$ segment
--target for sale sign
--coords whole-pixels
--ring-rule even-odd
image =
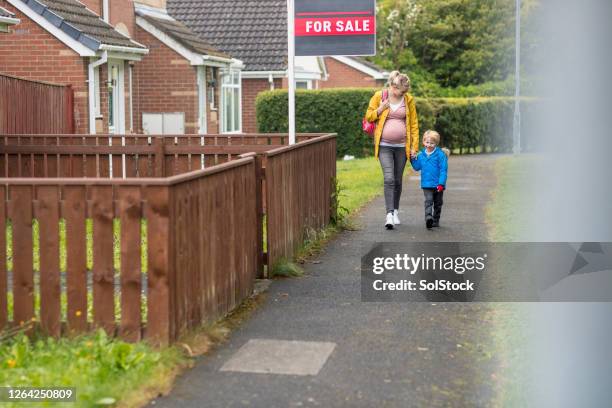
[[[342,56],[375,55],[376,37],[376,19],[375,0],[295,0],[295,56],[315,56],[338,55]]]

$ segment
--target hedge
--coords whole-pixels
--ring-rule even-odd
[[[510,152],[512,148],[512,140],[514,99],[505,97],[488,97],[484,98],[435,98],[431,99],[415,98],[421,136],[426,129],[436,129],[441,135],[441,145],[449,148],[458,153],[473,152]],[[296,132],[334,132],[338,134],[337,144],[339,157],[349,154],[359,157],[371,155],[373,151],[372,139],[361,130],[361,121],[367,108],[368,103],[375,90],[366,88],[338,88],[322,90],[296,90]],[[287,89],[261,92],[256,98],[256,113],[259,132],[287,132]],[[523,142],[524,146],[529,139],[525,133],[530,126],[537,100],[524,98],[521,102]]]

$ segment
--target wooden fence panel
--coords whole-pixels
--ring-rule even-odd
[[[6,236],[6,216],[7,212],[6,205],[6,188],[4,185],[0,185],[0,331],[3,330],[8,322],[8,304],[7,299],[8,295],[7,268],[6,249],[7,245]]]
[[[99,176],[99,169],[98,171],[99,161],[98,154],[92,155],[86,155],[85,157],[84,176],[88,178],[95,178]],[[90,137],[84,139],[84,146],[98,146],[98,137]]]
[[[306,232],[310,229],[319,229],[325,226],[330,219],[330,200],[332,189],[332,179],[335,175],[335,135],[328,135],[295,145],[277,149],[266,153],[265,176],[267,227],[268,264],[271,268],[281,258],[291,258],[298,247],[303,241]]]
[[[111,159],[112,163],[112,178],[123,178],[123,164],[124,160],[121,154],[113,154]],[[123,142],[122,137],[114,135],[109,138],[109,146],[122,146]]]
[[[32,186],[12,186],[10,193],[10,217],[12,224],[13,258],[13,280],[14,322],[18,324],[28,323],[34,316],[34,285],[33,262],[32,221],[32,203],[33,195]]]
[[[74,132],[73,108],[73,92],[71,87],[40,82],[0,74],[0,134],[35,134],[48,133],[66,134]]]
[[[145,216],[147,220],[148,252],[147,285],[147,313],[148,317],[146,335],[153,344],[165,345],[172,340],[171,334],[174,330],[173,322],[170,321],[171,299],[170,283],[175,279],[169,256],[174,250],[174,242],[173,235],[170,235],[173,230],[170,226],[169,211],[169,186],[149,186],[146,191],[146,206]]]
[[[45,177],[59,177],[60,164],[60,160],[59,155],[55,154],[43,154],[44,160],[45,170],[44,168]],[[45,145],[52,146],[60,145],[57,137],[45,137]]]
[[[19,157],[19,161],[20,169],[19,171],[20,177],[34,177],[33,170],[34,170],[33,161],[33,154],[24,154]],[[32,137],[23,136],[18,138],[19,142],[26,141],[24,142],[32,144]]]
[[[82,185],[69,185],[64,187],[63,194],[63,215],[66,225],[66,250],[67,256],[66,260],[67,314],[67,320],[69,332],[74,333],[84,332],[87,328],[87,281],[86,248],[86,187]]]
[[[118,202],[121,225],[121,315],[120,335],[124,339],[130,341],[139,341],[141,336],[141,262],[141,191],[139,186],[119,186],[118,195]]]
[[[137,154],[124,154],[125,160],[125,173],[126,177],[130,178],[137,177]],[[125,146],[135,146],[136,142],[134,136],[128,134],[125,138]]]
[[[98,185],[91,188],[93,231],[93,268],[92,272],[93,294],[93,318],[94,326],[102,328],[110,335],[114,335],[115,327],[114,278],[113,225],[114,216],[113,201],[113,185]]]
[[[46,155],[36,154],[32,154],[33,164],[34,169],[33,173],[33,177],[41,178],[42,177],[46,177],[45,171],[46,167]],[[32,139],[31,143],[35,146],[44,146],[46,142],[45,138],[36,137]],[[37,147],[37,151],[39,148]]]
[[[256,182],[255,163],[253,158],[247,158],[212,169],[203,177],[172,185],[170,194],[171,200],[170,224],[174,245],[170,260],[174,265],[175,277],[172,281],[175,300],[171,307],[171,320],[175,321],[173,338],[187,330],[222,316],[243,299],[246,292],[239,280],[243,277],[253,281],[257,272],[257,214],[255,208],[255,186]],[[244,288],[251,288],[251,283],[244,283]]]
[[[38,204],[35,215],[38,220],[40,241],[39,245],[40,251],[40,309],[41,327],[46,334],[56,337],[60,336],[61,326],[61,308],[60,303],[61,295],[60,278],[59,219],[60,191],[59,186],[37,186],[37,196]]]

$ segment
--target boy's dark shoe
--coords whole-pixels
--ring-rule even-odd
[[[433,221],[432,226],[433,227],[439,227],[440,225],[439,226],[439,221]]]
[[[426,220],[426,227],[427,229],[431,229],[433,225],[434,221],[432,220],[434,219],[428,218]]]

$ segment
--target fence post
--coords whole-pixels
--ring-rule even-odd
[[[155,155],[155,177],[164,177],[165,175],[164,162],[165,164],[165,153],[164,138],[161,136],[154,137]]]
[[[264,217],[263,202],[263,182],[265,175],[263,165],[263,157],[260,153],[254,156],[254,161],[256,180],[256,194],[255,194],[257,218],[257,270],[256,274],[257,278],[264,278],[263,269],[265,259],[264,261],[263,242],[263,221]]]

